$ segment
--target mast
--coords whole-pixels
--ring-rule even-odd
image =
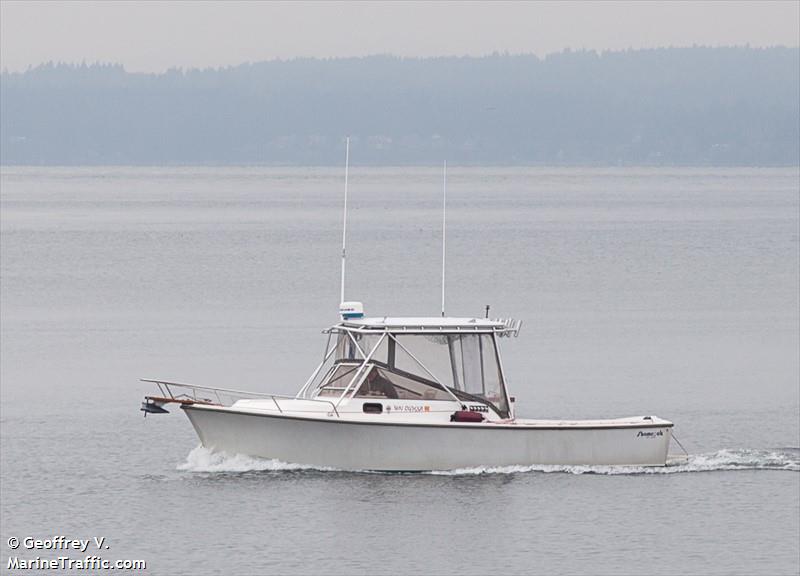
[[[443,204],[442,227],[442,262],[441,303],[441,316],[445,317],[445,275],[446,253],[446,188],[447,168],[446,159],[443,166]]]
[[[346,160],[345,169],[344,192],[343,224],[342,245],[341,276],[341,282],[340,303],[344,302],[345,294],[345,275],[346,253],[346,241],[347,219],[347,207],[348,185],[349,159],[349,150],[350,138],[349,135],[346,139]]]

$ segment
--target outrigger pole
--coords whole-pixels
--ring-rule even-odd
[[[343,225],[342,248],[341,275],[341,284],[340,303],[345,302],[345,275],[346,253],[346,240],[347,218],[348,175],[349,167],[349,148],[350,138],[349,135],[346,139],[346,159],[345,170],[344,193]]]
[[[446,252],[446,188],[447,168],[446,159],[443,166],[443,205],[442,228],[442,280],[441,287],[442,291],[441,296],[441,316],[445,317],[445,274]]]

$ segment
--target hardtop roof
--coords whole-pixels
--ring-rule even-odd
[[[505,321],[480,318],[440,317],[387,317],[352,318],[341,321],[338,326],[354,329],[400,331],[432,331],[445,332],[449,331],[462,332],[474,331],[489,332],[508,329]]]

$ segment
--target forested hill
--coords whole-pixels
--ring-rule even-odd
[[[2,73],[0,88],[0,162],[8,164],[341,164],[344,135],[351,134],[355,164],[436,164],[445,159],[455,164],[731,165],[796,165],[800,156],[800,49],[707,48],[699,47],[612,52],[568,51],[546,57],[505,55],[416,59],[381,56],[347,59],[303,59],[246,64],[224,69],[172,70],[162,74],[133,74],[116,65],[45,65],[20,73]]]

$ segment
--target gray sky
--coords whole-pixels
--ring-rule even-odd
[[[545,54],[568,48],[600,50],[668,46],[707,45],[797,46],[800,42],[800,1],[765,2],[550,2],[528,3],[483,2],[391,3],[342,2],[298,3],[218,2],[45,2],[1,0],[0,5],[0,67],[16,71],[48,61],[121,63],[130,71],[162,71],[171,67],[212,67],[299,56],[334,57],[388,53],[405,56],[480,55],[497,52]]]

